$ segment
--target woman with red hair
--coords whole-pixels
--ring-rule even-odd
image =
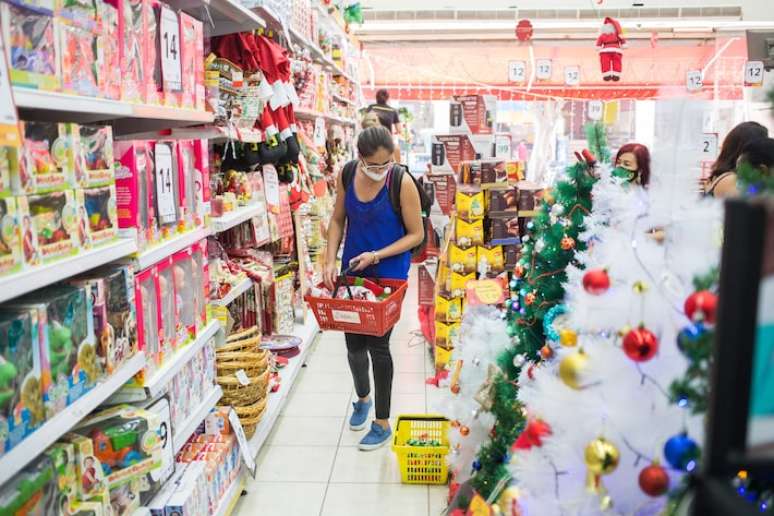
[[[637,143],[630,143],[624,145],[619,149],[614,162],[616,167],[612,175],[640,185],[644,187],[648,186],[650,178],[650,154],[648,148],[644,145]]]

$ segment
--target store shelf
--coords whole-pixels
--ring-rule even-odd
[[[69,431],[133,376],[144,367],[145,357],[143,353],[139,353],[131,358],[115,373],[97,385],[90,391],[45,423],[19,445],[14,448],[0,459],[0,486],[6,482],[63,435]]]
[[[249,220],[253,217],[259,215],[266,207],[261,203],[254,203],[226,213],[220,217],[213,217],[211,220],[211,226],[214,233],[217,233],[225,231],[242,223]]]
[[[249,442],[251,453],[255,458],[268,437],[288,397],[290,391],[312,347],[312,343],[319,330],[317,322],[312,313],[308,311],[306,324],[296,326],[294,334],[302,339],[299,355],[290,359],[289,363],[285,368],[281,369],[279,374],[281,379],[280,388],[276,393],[268,393],[269,398],[263,417],[256,429],[255,433]]]
[[[205,397],[199,405],[183,423],[180,427],[175,429],[173,436],[173,445],[175,454],[177,454],[191,435],[214,407],[215,407],[222,396],[222,388],[217,384]]]
[[[249,278],[247,278],[232,288],[224,298],[210,301],[210,304],[217,306],[227,306],[231,303],[241,295],[249,290],[253,285],[253,281]]]
[[[349,99],[342,96],[335,94],[331,94],[332,98],[337,101],[352,106],[356,106],[355,102]]]
[[[213,114],[209,112],[152,105],[134,104],[127,102],[38,90],[20,87],[13,87],[14,100],[19,110],[21,119],[52,121],[67,121],[83,123],[104,122],[111,121],[115,135],[123,135],[182,126],[211,123],[214,119]]]
[[[226,491],[219,505],[214,513],[214,516],[230,516],[233,512],[236,505],[240,498],[245,486],[245,478],[244,474],[240,474],[238,478],[233,481],[231,486]]]
[[[358,123],[354,120],[308,110],[302,109],[295,110],[295,114],[298,118],[305,119],[314,119],[322,117],[327,121],[332,123],[336,123],[344,125],[348,125],[353,126]]]
[[[182,10],[203,22],[205,32],[209,36],[215,36],[255,30],[266,26],[265,20],[256,13],[244,7],[238,2],[230,0],[168,0],[167,3],[174,8]]]
[[[208,228],[198,228],[193,230],[172,238],[156,245],[138,254],[136,259],[138,270],[142,270],[160,261],[181,250],[189,247],[193,244],[206,238],[212,233]]]
[[[152,377],[148,379],[143,387],[123,387],[108,399],[110,404],[131,403],[152,399],[162,393],[172,379],[204,346],[208,341],[214,337],[221,328],[220,324],[216,319],[208,324],[200,335],[191,343],[178,350]]]
[[[260,130],[256,129],[239,128],[209,125],[195,127],[173,129],[170,136],[173,139],[208,139],[211,141],[233,140],[246,143],[259,143],[263,141],[263,136]]]
[[[39,266],[0,278],[0,302],[4,302],[32,291],[63,280],[124,257],[136,252],[136,245],[134,241],[129,239],[120,239],[115,242],[48,264]]]

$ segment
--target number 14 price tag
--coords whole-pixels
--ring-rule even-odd
[[[175,183],[173,179],[173,168],[172,149],[170,144],[158,142],[155,146],[155,169],[158,218],[161,223],[166,224],[176,221],[177,217],[176,210],[176,204],[174,191]]]
[[[161,14],[160,29],[159,33],[162,71],[162,75],[165,91],[181,91],[182,87],[181,74],[181,63],[179,34],[180,34],[178,15],[175,12],[163,5],[161,7]]]

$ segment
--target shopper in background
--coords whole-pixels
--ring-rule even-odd
[[[624,144],[619,150],[614,161],[616,167],[613,172],[614,176],[622,178],[645,187],[649,186],[650,174],[650,154],[648,148],[644,145],[637,143]]]
[[[379,117],[375,111],[366,111],[361,121],[361,129],[365,130],[370,127],[381,127],[381,122]],[[395,150],[393,154],[393,158],[396,164],[401,162],[401,155],[399,145],[395,145]]]
[[[768,129],[756,122],[743,122],[734,127],[728,134],[723,142],[720,153],[712,168],[712,173],[705,189],[705,195],[716,197],[726,197],[738,195],[735,170],[740,156],[745,145],[755,140],[768,137]]]
[[[357,142],[359,160],[350,163],[344,168],[353,171],[345,187],[345,171],[337,178],[337,195],[333,215],[328,228],[326,258],[323,274],[325,285],[333,291],[339,271],[336,265],[338,251],[346,228],[346,234],[341,267],[354,266],[354,271],[364,276],[407,280],[411,260],[410,251],[424,240],[424,234],[419,193],[412,179],[404,172],[400,189],[400,214],[393,207],[388,190],[396,165],[393,159],[394,147],[392,136],[385,127],[371,127],[362,131]],[[393,369],[393,364],[389,346],[390,330],[382,337],[345,333],[349,363],[358,397],[350,422],[351,430],[362,430],[366,425],[372,402],[368,367],[370,354],[374,380],[374,396],[376,404],[376,420],[372,423],[370,432],[360,441],[360,450],[373,450],[387,443],[391,434],[389,423]]]
[[[377,115],[382,126],[386,128],[391,134],[400,134],[402,131],[402,126],[400,120],[398,111],[387,104],[389,97],[389,92],[385,89],[381,89],[376,92],[376,103],[369,106],[368,105],[367,112],[373,112]]]
[[[738,174],[742,174],[741,167],[748,165],[754,168],[754,173],[760,173],[762,178],[768,180],[774,176],[774,139],[770,138],[759,138],[748,143],[743,147],[737,163],[737,170]],[[753,187],[749,193],[755,193],[759,185],[749,185]]]

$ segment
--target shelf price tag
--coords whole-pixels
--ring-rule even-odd
[[[5,146],[19,147],[21,142],[18,127],[18,117],[16,108],[14,103],[8,70],[6,55],[2,34],[0,34],[0,145]]]
[[[563,69],[564,71],[565,85],[570,86],[578,86],[580,83],[580,66],[568,66]]]
[[[686,86],[689,91],[698,91],[702,89],[703,85],[703,80],[701,71],[697,70],[692,70],[687,72],[687,81]]]
[[[519,60],[514,61],[510,61],[508,67],[508,78],[510,82],[521,83],[526,82],[526,62]]]
[[[552,73],[552,61],[549,59],[538,59],[536,62],[535,77],[539,80],[547,80],[551,79]]]
[[[762,86],[764,75],[764,63],[761,61],[748,61],[745,65],[744,81],[746,86]]]
[[[593,121],[598,121],[602,119],[604,112],[604,103],[599,100],[591,100],[587,106],[587,110],[588,118]]]
[[[155,144],[155,176],[158,217],[160,222],[165,223],[173,222],[177,219],[176,210],[175,194],[174,192],[175,182],[173,178],[173,169],[172,148],[169,143],[159,142]]]
[[[711,160],[715,159],[718,153],[718,133],[703,133],[700,144],[701,159]]]
[[[165,91],[182,91],[181,68],[180,43],[180,32],[178,15],[166,6],[161,5],[160,28],[159,32],[161,59],[162,75]]]
[[[280,192],[278,174],[276,169],[273,165],[267,164],[262,167],[263,171],[265,195],[268,211],[275,214],[278,214],[280,210]]]
[[[321,117],[317,117],[315,120],[313,136],[313,140],[316,147],[324,148],[326,144],[326,129],[325,120]]]
[[[256,471],[256,464],[252,455],[248,441],[238,416],[233,407],[230,407],[228,418],[237,440],[244,464],[253,479],[255,479]]]

